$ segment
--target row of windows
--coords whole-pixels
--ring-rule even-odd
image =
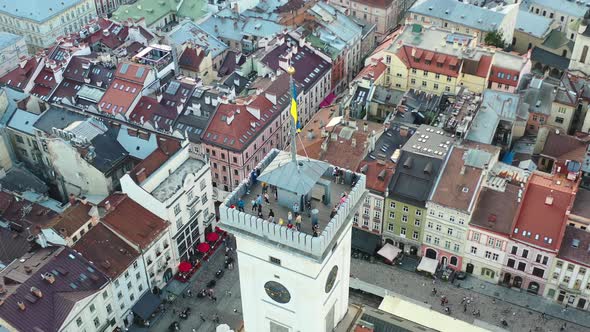
[[[435,245],[440,246],[440,241],[442,240],[438,237],[433,237],[429,234],[428,233],[425,237],[425,242],[428,243],[432,243]],[[456,243],[454,243],[451,249],[455,252],[459,252],[460,250],[460,245]],[[450,250],[451,248],[451,241],[445,241],[444,246],[445,249]]]
[[[429,215],[433,216],[437,215],[439,219],[445,219],[445,214],[441,211],[438,212],[438,214],[432,209],[431,209],[427,212],[429,212]],[[449,215],[448,221],[449,220],[450,222],[454,222],[456,221],[456,217],[453,215]],[[458,220],[458,224],[463,225],[464,225],[465,221],[464,218],[459,218]]]
[[[498,239],[493,238],[488,236],[487,242],[487,246],[491,247],[495,247],[494,246],[499,249],[501,249],[503,245],[503,241]],[[479,233],[474,232],[472,235],[472,241],[476,242],[480,242],[481,236],[481,234]]]
[[[452,77],[447,75],[446,77],[446,81],[448,82],[452,82]],[[429,76],[429,72],[425,70],[423,72],[423,76],[427,77]],[[441,78],[441,74],[437,73],[435,73],[435,79],[439,79]],[[417,74],[417,69],[413,68],[411,70],[412,74]]]
[[[499,254],[490,252],[491,251],[485,251],[485,253],[484,255],[486,259],[490,259],[494,261],[498,261],[499,257]],[[470,251],[472,255],[477,255],[478,248],[473,246],[472,246]]]

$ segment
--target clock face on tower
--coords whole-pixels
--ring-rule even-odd
[[[325,286],[325,292],[327,293],[331,291],[333,287],[336,280],[337,275],[338,271],[338,266],[335,265],[331,270],[327,278]]]
[[[290,294],[286,287],[279,283],[274,281],[267,281],[264,286],[266,292],[268,296],[276,302],[284,304],[289,302],[291,298]]]

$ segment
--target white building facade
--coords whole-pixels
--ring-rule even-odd
[[[141,163],[133,170],[134,179],[127,173],[121,180],[122,190],[131,198],[162,219],[169,221],[170,225],[170,232],[174,249],[174,256],[181,260],[186,260],[194,251],[195,245],[205,241],[205,234],[207,227],[210,231],[214,231],[216,225],[214,203],[212,198],[211,171],[208,161],[205,157],[192,154],[189,143],[185,140],[182,147],[157,169],[146,177],[146,170],[141,167]]]

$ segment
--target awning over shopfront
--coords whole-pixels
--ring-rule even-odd
[[[436,259],[432,259],[427,257],[422,257],[422,258],[417,268],[418,271],[429,272],[427,273],[435,274],[437,266],[438,266],[438,262]]]
[[[376,253],[379,255],[390,261],[392,261],[398,256],[401,251],[399,248],[394,246],[389,243],[387,243]]]
[[[380,236],[376,234],[371,233],[367,231],[353,227],[352,230],[352,248],[356,249],[368,254],[373,255],[380,244],[381,240]]]
[[[197,246],[197,250],[201,253],[207,253],[211,248],[211,247],[208,243],[204,242],[203,243],[199,243]]]
[[[218,240],[219,239],[219,235],[215,232],[211,232],[206,235],[206,240],[209,242],[214,242]]]
[[[161,301],[160,297],[156,295],[151,292],[146,292],[146,294],[140,298],[138,302],[133,306],[132,311],[143,320],[149,320],[151,316],[158,308],[162,301]]]

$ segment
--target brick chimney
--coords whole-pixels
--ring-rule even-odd
[[[30,292],[35,296],[38,298],[42,298],[43,296],[42,292],[37,288],[33,286],[30,288]]]
[[[17,304],[20,310],[23,311],[27,308],[26,307],[24,303],[25,302],[19,301],[18,300]]]
[[[53,284],[55,281],[56,280],[54,275],[52,273],[48,272],[42,274],[42,279],[43,279],[49,283],[49,284]]]
[[[70,193],[68,199],[68,200],[70,204],[70,205],[74,205],[76,202],[76,196],[72,193]]]
[[[140,183],[146,180],[147,176],[145,170],[145,168],[141,168],[136,174],[136,179],[138,183]]]
[[[110,202],[111,201],[106,201],[105,204],[105,208],[107,211],[111,211],[112,210],[112,206]]]

